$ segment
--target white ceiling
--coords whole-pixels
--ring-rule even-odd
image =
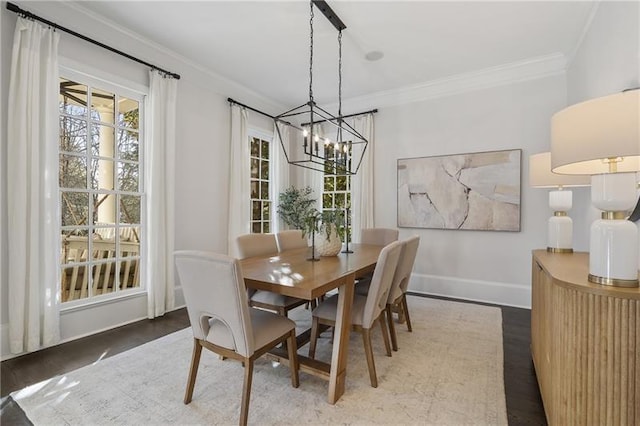
[[[402,1],[351,1],[329,0],[329,4],[347,26],[343,34],[343,99],[357,97],[429,82],[447,77],[557,54],[569,57],[579,41],[593,7],[593,2],[525,1],[493,2],[469,1],[464,2]],[[80,2],[80,6],[165,47],[214,72],[284,105],[296,106],[308,101],[309,67],[309,3],[305,1],[92,1]],[[314,96],[319,103],[334,102],[337,97],[337,31],[318,10],[314,7]],[[377,62],[366,61],[365,54],[373,50],[383,51],[384,57]]]

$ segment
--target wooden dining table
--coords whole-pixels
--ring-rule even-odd
[[[300,370],[329,380],[328,399],[329,404],[335,404],[344,393],[347,367],[348,344],[351,326],[351,308],[353,300],[355,279],[374,270],[380,252],[384,246],[361,244],[349,245],[353,253],[340,253],[336,256],[321,257],[318,261],[309,260],[312,249],[302,248],[281,252],[274,256],[266,256],[247,258],[240,261],[247,288],[269,291],[287,296],[295,297],[311,301],[337,288],[339,293],[331,363],[329,364],[299,355]],[[285,350],[275,354],[283,363],[288,363]],[[298,340],[305,342],[304,337]]]

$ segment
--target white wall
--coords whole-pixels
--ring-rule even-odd
[[[564,73],[553,76],[381,109],[376,116],[375,161],[376,178],[375,219],[376,226],[397,227],[396,196],[396,167],[398,158],[406,158],[508,149],[522,149],[521,232],[504,232],[416,229],[401,228],[401,237],[417,234],[422,238],[414,270],[410,290],[517,306],[530,306],[531,249],[546,247],[546,221],[551,213],[548,207],[547,190],[531,189],[528,184],[528,155],[549,149],[550,116],[564,106],[566,97]],[[585,250],[584,239],[577,247]]]
[[[181,75],[178,85],[176,175],[176,249],[199,249],[226,252],[227,245],[228,149],[229,133],[229,106],[225,99],[230,97],[267,111],[277,112],[285,109],[233,83],[207,72],[162,49],[115,30],[108,25],[90,18],[69,5],[56,2],[26,2],[22,7],[50,20]],[[6,108],[12,44],[16,15],[6,10],[3,1],[0,5],[1,32],[2,110],[2,141],[0,153],[0,199],[2,227],[0,244],[2,249],[0,275],[2,279],[0,290],[1,331],[0,346],[3,360],[8,356],[7,276],[6,265],[8,249],[6,242],[6,145]],[[120,301],[65,311],[61,315],[61,334],[64,341],[141,319],[146,317],[146,297],[142,295]],[[148,85],[148,68],[61,32],[60,53],[67,62],[74,61],[107,76],[127,79],[136,84]],[[271,121],[250,113],[250,125],[269,132],[273,130]],[[179,287],[176,292],[177,304],[184,303]]]

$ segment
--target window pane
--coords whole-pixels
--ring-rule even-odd
[[[258,199],[259,197],[259,182],[254,180],[252,180],[251,183],[251,198],[254,199]]]
[[[59,106],[60,112],[65,114],[82,117],[87,117],[87,86],[64,78],[60,78],[60,85]]]
[[[73,267],[62,268],[61,278],[62,302],[65,302],[71,300],[75,300],[88,297],[88,275],[86,274],[87,266],[86,264],[82,265],[77,265]]]
[[[87,161],[86,157],[82,157],[65,155],[60,155],[59,164],[59,184],[60,188],[87,188]]]
[[[86,121],[69,118],[70,117],[60,116],[60,151],[76,153],[85,153],[87,148],[87,128]]]
[[[261,179],[266,180],[270,179],[269,178],[269,162],[264,160],[263,159],[260,163],[261,173]]]
[[[345,176],[337,176],[336,179],[336,190],[339,191],[346,191],[347,189],[347,177]]]
[[[116,262],[109,262],[105,263],[99,263],[94,265],[92,269],[93,289],[93,296],[111,293],[114,291],[116,284]]]
[[[96,161],[93,165],[94,167],[98,166],[94,176],[95,180],[92,184],[94,189],[114,190],[114,161],[101,159]]]
[[[250,147],[251,154],[250,152],[251,157],[256,157],[256,158],[260,156],[259,149],[260,151],[260,143],[259,139],[255,138],[251,138]]]
[[[104,123],[114,124],[115,106],[115,95],[109,92],[97,89],[93,89],[91,93],[92,94],[91,101],[91,112],[93,117]]]
[[[252,220],[260,220],[261,218],[261,207],[260,209],[261,204],[260,201],[252,201]]]
[[[120,227],[119,232],[120,241],[121,247],[121,252],[126,253],[130,256],[139,255],[139,244],[141,240],[140,230],[140,226],[127,226],[125,227]],[[129,246],[129,244],[137,244],[137,246]]]
[[[92,241],[92,254],[91,258],[94,260],[108,259],[115,258],[116,252],[116,243],[114,238],[102,238],[100,234],[102,233],[109,234],[109,231],[103,231],[97,228]]]
[[[139,259],[124,259],[120,264],[120,289],[123,290],[132,288],[136,288],[140,287]]]
[[[115,156],[114,131],[115,132],[114,128],[107,126],[94,126],[92,128],[92,154],[102,157],[114,158]]]
[[[87,262],[87,229],[79,228],[75,230],[64,231],[61,235],[61,261],[63,264]]]
[[[120,195],[120,216],[119,223],[124,224],[137,224],[141,223],[141,196],[127,195]]]
[[[269,159],[269,142],[267,141],[262,140],[261,143],[261,155],[263,159]]]
[[[256,179],[260,178],[259,177],[259,160],[257,159],[252,158],[251,161],[251,178]]]
[[[267,182],[261,182],[261,199],[269,199],[269,183]]]
[[[136,132],[119,129],[117,133],[117,144],[118,156],[120,159],[132,161],[138,161],[139,157],[139,134]]]
[[[122,97],[120,97],[118,104],[118,126],[125,127],[133,129],[139,129],[139,105],[138,101]]]
[[[324,191],[334,191],[335,187],[334,182],[334,178],[332,177],[324,177]]]
[[[348,192],[346,194],[346,207],[352,208],[351,207],[351,194],[352,193]]]
[[[343,193],[336,193],[335,196],[335,207],[338,208],[344,208],[345,204],[345,194]]]
[[[89,193],[68,192],[64,191],[61,194],[61,218],[62,226],[67,226],[88,225],[89,213]]]
[[[324,193],[323,196],[323,202],[322,207],[325,209],[331,209],[333,206],[333,194],[331,193]]]
[[[270,207],[271,203],[269,202],[263,202],[262,212],[264,221],[265,220],[270,220]]]
[[[268,222],[263,222],[263,232],[265,233],[269,233],[270,231],[270,223]]]
[[[252,222],[252,233],[261,233],[261,223],[259,222]]]
[[[116,224],[116,194],[96,194],[94,200],[94,224]]]
[[[120,191],[134,192],[138,192],[139,176],[139,170],[138,163],[128,163],[118,162],[118,182]]]

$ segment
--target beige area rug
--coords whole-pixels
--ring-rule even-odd
[[[256,362],[249,413],[249,424],[432,424],[445,425],[480,424],[507,424],[503,378],[501,311],[497,308],[416,297],[408,297],[414,332],[409,334],[405,325],[398,325],[399,350],[390,358],[385,356],[380,332],[374,333],[374,352],[379,384],[378,389],[370,386],[360,333],[352,333],[350,342],[346,392],[336,405],[327,404],[327,381],[300,372],[300,388],[291,388],[288,368],[262,358]],[[204,349],[192,403],[186,406],[182,403],[192,348],[191,329],[185,329],[85,367],[26,388],[11,395],[35,425],[87,425],[238,424],[243,372],[240,364],[231,360],[222,361],[214,354]],[[330,360],[330,333],[326,332],[319,341],[318,359]],[[310,312],[301,308],[291,313],[301,326],[309,324]],[[300,348],[300,353],[307,354],[308,345]]]

